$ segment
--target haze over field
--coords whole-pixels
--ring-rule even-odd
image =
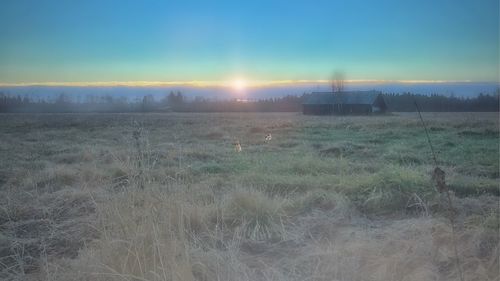
[[[55,99],[62,93],[68,94],[69,98],[76,100],[84,100],[87,95],[125,97],[130,100],[139,99],[146,95],[152,95],[159,100],[172,91],[181,91],[186,98],[202,97],[208,99],[233,99],[237,98],[252,99],[262,99],[280,97],[288,95],[299,95],[316,91],[331,91],[331,87],[328,82],[321,81],[316,83],[302,83],[298,85],[279,85],[255,87],[237,91],[232,87],[211,86],[203,87],[196,87],[187,85],[159,86],[56,86],[9,86],[0,87],[0,93],[25,96],[33,98]],[[449,82],[437,83],[423,82],[419,83],[371,82],[360,83],[352,82],[346,85],[346,90],[377,90],[387,93],[401,93],[408,92],[427,95],[432,94],[461,97],[474,97],[481,93],[486,94],[494,94],[498,89],[499,83],[473,82]]]

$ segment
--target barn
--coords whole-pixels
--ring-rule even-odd
[[[344,92],[313,92],[302,105],[303,107],[303,114],[310,115],[329,115],[336,114],[340,115],[351,114],[360,114],[383,113],[388,109],[381,92],[375,91],[346,91]]]

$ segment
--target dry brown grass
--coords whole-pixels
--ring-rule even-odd
[[[291,114],[160,114],[142,115],[68,115],[24,116],[8,116],[0,126],[4,137],[0,141],[0,152],[5,156],[0,164],[0,278],[10,280],[361,280],[457,280],[451,232],[443,199],[434,191],[431,179],[432,161],[427,159],[425,142],[416,131],[420,129],[417,116],[399,115],[373,118],[361,117],[324,118]],[[461,186],[455,193],[466,197],[453,197],[457,211],[457,245],[465,280],[498,280],[499,228],[498,196],[491,196],[493,183],[498,184],[498,149],[489,146],[499,141],[491,132],[498,132],[497,115],[479,114],[424,114],[431,129],[451,189]],[[242,136],[243,151],[235,154],[231,140]],[[274,141],[265,144],[263,132],[272,132]]]

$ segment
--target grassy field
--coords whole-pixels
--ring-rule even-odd
[[[434,165],[425,134],[417,115],[409,113],[386,116],[315,117],[292,113],[266,114],[227,113],[223,114],[100,114],[0,115],[0,279],[21,280],[391,280],[459,280],[454,245],[456,245],[464,280],[499,280],[499,134],[498,113],[424,113],[440,167],[445,171],[455,208],[456,238],[453,242],[446,196],[437,192],[431,178]],[[241,142],[242,151],[237,153],[233,144]],[[267,133],[272,133],[272,141],[264,141]]]

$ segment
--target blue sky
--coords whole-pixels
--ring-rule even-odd
[[[346,0],[312,1],[123,1],[47,1],[5,0],[0,2],[0,84],[31,83],[105,82],[164,81],[228,81],[238,77],[249,81],[304,80],[328,79],[335,70],[343,70],[348,80],[413,80],[484,81],[497,82],[499,73],[499,0],[408,0],[350,1]]]

